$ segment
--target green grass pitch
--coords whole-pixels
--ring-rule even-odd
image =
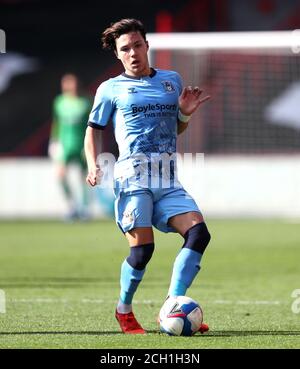
[[[115,224],[109,221],[95,221],[88,223],[65,224],[57,222],[0,222],[0,289],[4,290],[6,312],[0,313],[0,348],[150,348],[154,349],[249,348],[300,348],[300,313],[292,312],[292,304],[298,303],[292,296],[293,291],[300,288],[300,237],[299,224],[276,220],[207,220],[213,239],[202,260],[202,269],[187,295],[193,297],[202,305],[205,320],[210,326],[209,334],[198,334],[192,337],[170,337],[159,333],[156,317],[166,295],[174,259],[182,244],[180,236],[173,234],[166,235],[156,231],[156,250],[135,298],[134,310],[138,319],[149,333],[144,336],[130,336],[121,334],[114,316],[115,305],[119,295],[119,272],[121,263],[128,253],[127,243]]]

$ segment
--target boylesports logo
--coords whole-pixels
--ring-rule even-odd
[[[143,113],[143,114],[159,112],[161,113],[166,110],[175,112],[177,109],[177,104],[162,104],[158,103],[156,104],[150,104],[139,106],[138,106],[134,104],[131,105],[132,111],[132,115],[135,116],[139,113]]]

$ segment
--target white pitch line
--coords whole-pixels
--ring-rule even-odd
[[[43,298],[36,298],[34,299],[8,299],[7,302],[18,303],[66,303],[70,302],[70,300],[64,299]]]
[[[36,298],[26,299],[22,298],[24,299],[8,299],[7,302],[16,303],[75,303],[77,302],[82,303],[101,304],[106,303],[108,304],[117,302],[117,298],[116,300],[93,299],[86,299],[86,298],[78,300],[72,299],[65,299],[43,298]],[[159,303],[162,301],[156,300],[157,301],[151,300],[136,300],[135,303],[138,304],[144,304]]]
[[[262,300],[264,301],[237,301],[237,304],[241,304],[248,305],[252,304],[261,305],[279,305],[280,303],[280,301],[266,301]]]
[[[90,304],[102,304],[106,303],[107,304],[116,303],[117,300],[91,299],[86,298],[78,300],[66,299],[42,298],[32,298],[30,299],[7,299],[7,302],[16,303],[77,303],[75,302]],[[282,303],[277,300],[252,300],[254,301],[248,300],[236,300],[238,301],[230,300],[215,300],[213,301],[207,301],[207,303],[211,303],[215,304],[226,305],[230,304],[233,305],[279,305]],[[135,304],[147,304],[145,305],[154,304],[159,304],[163,302],[160,300],[135,300]]]
[[[282,302],[278,301],[260,300],[248,301],[250,300],[239,300],[235,301],[231,300],[216,300],[212,302],[216,304],[229,304],[248,305],[278,305]]]

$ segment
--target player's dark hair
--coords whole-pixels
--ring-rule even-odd
[[[102,34],[102,38],[101,38],[103,49],[111,49],[116,50],[116,44],[115,40],[121,36],[121,35],[126,34],[130,32],[140,32],[140,33],[146,42],[146,32],[144,26],[140,20],[134,19],[126,18],[128,19],[122,19],[119,21],[111,24],[111,26],[106,29]]]

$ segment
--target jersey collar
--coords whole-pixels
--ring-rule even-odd
[[[151,68],[151,71],[149,75],[147,76],[139,77],[131,76],[129,75],[124,72],[123,71],[122,76],[126,77],[127,78],[139,80],[142,78],[144,78],[148,77],[152,78],[156,75],[157,71],[153,68]]]

